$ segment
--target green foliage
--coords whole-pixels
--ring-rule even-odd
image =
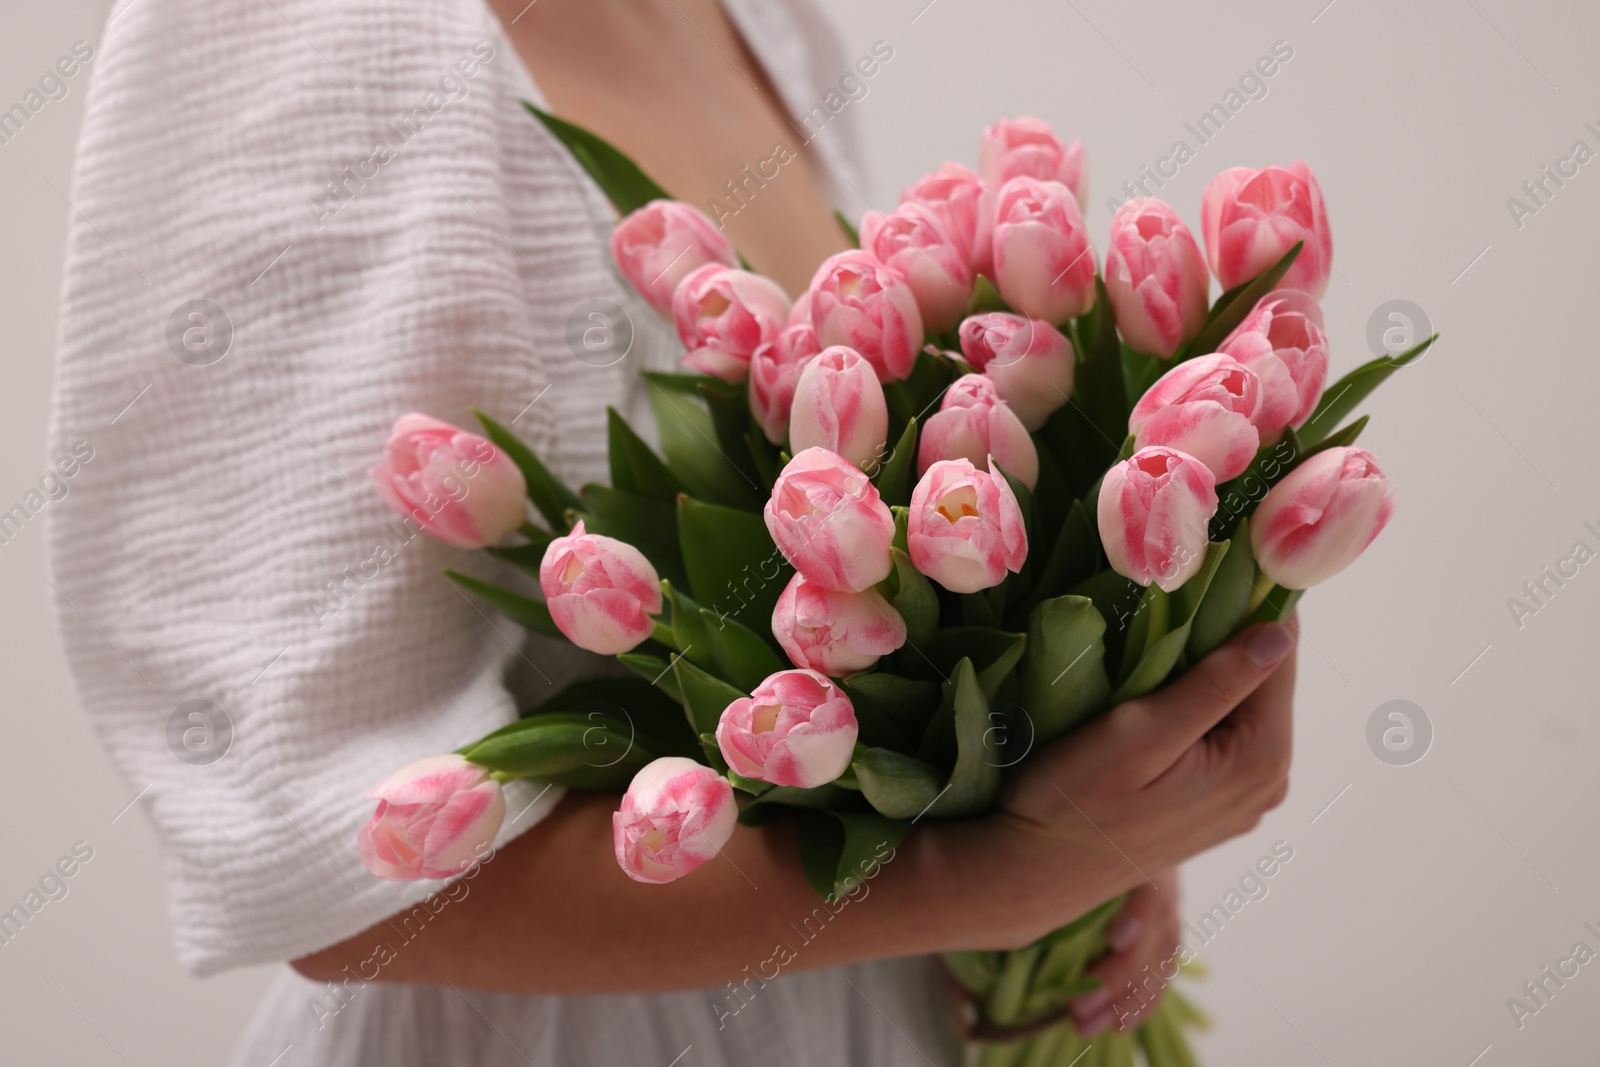
[[[620,215],[625,215],[653,200],[670,198],[666,192],[625,155],[600,137],[580,127],[555,117],[525,100],[524,107],[563,143],[605,194]]]

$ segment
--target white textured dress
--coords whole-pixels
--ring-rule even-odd
[[[605,247],[611,213],[596,189],[519,105],[539,94],[483,0],[123,0],[112,14],[96,63],[74,180],[51,454],[84,440],[94,451],[49,517],[58,617],[83,704],[163,843],[176,953],[197,974],[296,957],[339,941],[422,900],[436,884],[380,882],[362,868],[354,842],[371,806],[360,794],[397,767],[480,736],[597,662],[484,615],[439,574],[444,566],[485,562],[397,529],[365,478],[395,416],[414,409],[466,425],[476,404],[513,426],[571,482],[604,479],[603,406],[611,404],[643,422],[638,370],[674,364],[677,341],[615,274]],[[914,1064],[953,1062],[943,993],[928,961],[904,960],[777,977],[731,1017],[727,990],[608,997],[518,997],[354,980],[337,994],[284,970],[239,1052],[240,1067],[585,1065]],[[810,113],[850,66],[817,13],[801,0],[729,0],[730,13],[793,113]],[[636,333],[626,359],[602,368],[570,339],[569,319],[591,299],[622,306]],[[815,142],[847,205],[852,158],[848,112],[833,118]],[[560,795],[514,793],[502,842],[534,825]]]

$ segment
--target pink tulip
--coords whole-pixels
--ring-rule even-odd
[[[1037,450],[1027,430],[1017,416],[999,396],[992,381],[980,375],[968,375],[961,377],[945,391],[939,412],[926,419],[921,431],[917,461],[919,475],[924,474],[937,461],[960,459],[987,466],[991,455],[998,466],[1032,490],[1036,485],[1039,467]]]
[[[794,666],[837,677],[865,670],[874,665],[880,657],[899,649],[905,643],[906,625],[897,610],[875,589],[857,593],[832,591],[796,573],[779,597],[773,613],[772,632]]]
[[[473,549],[492,545],[520,526],[526,518],[526,482],[520,470],[507,455],[484,438],[421,413],[410,413],[396,420],[382,458],[368,473],[380,497],[397,513],[418,523],[430,535],[451,546]]]
[[[1321,189],[1307,164],[1297,159],[1286,168],[1273,166],[1259,169],[1233,168],[1222,172],[1209,183],[1202,196],[1202,230],[1212,270],[1225,290],[1247,282],[1273,266],[1296,242],[1304,241],[1304,247],[1278,287],[1302,290],[1319,299],[1323,295],[1331,269],[1332,241]]]
[[[682,360],[684,366],[730,382],[742,382],[747,378],[751,356],[763,344],[774,340],[786,323],[792,306],[785,292],[767,277],[709,262],[688,275],[678,286],[673,299],[673,310],[678,334],[687,351]]]
[[[1328,372],[1329,348],[1319,305],[1307,293],[1291,290],[1277,290],[1265,296],[1218,348],[1257,374],[1262,383],[1262,407],[1255,420],[1264,441],[1275,441],[1287,426],[1298,428],[1312,415],[1320,399]]]
[[[729,782],[711,768],[684,757],[665,757],[654,760],[636,773],[613,817],[614,852],[619,865],[629,878],[642,883],[664,884],[681,878],[716,856],[734,833],[738,811]]]
[[[691,272],[708,263],[717,263],[730,267],[737,266],[737,254],[729,241],[710,219],[689,205],[673,200],[657,199],[625,216],[614,229],[611,238],[612,254],[622,273],[659,314],[671,314],[674,292],[679,282]]]
[[[505,805],[501,787],[486,771],[457,754],[429,757],[405,767],[368,792],[366,798],[378,801],[373,817],[358,835],[358,848],[365,867],[377,877],[395,881],[453,878],[488,854],[504,817]]]
[[[1011,178],[999,191],[993,239],[996,287],[1012,310],[1057,325],[1085,313],[1094,305],[1096,261],[1079,208],[1068,187],[1056,182],[1044,182],[1028,177]]]
[[[1306,589],[1335,575],[1359,556],[1392,518],[1398,499],[1372,453],[1357,447],[1337,447],[1311,455],[1268,492],[1250,520],[1251,546],[1262,572],[1277,585],[1291,589]]]
[[[888,413],[883,389],[871,365],[858,352],[840,345],[826,349],[806,364],[798,376],[790,414],[789,447],[795,456],[810,448],[822,448],[836,453],[858,468],[875,471],[887,441]]]
[[[1192,234],[1169,206],[1156,199],[1133,199],[1121,205],[1113,216],[1104,274],[1107,295],[1123,338],[1134,351],[1169,359],[1181,344],[1196,337],[1207,316],[1209,277],[1205,261]]]
[[[586,533],[581,519],[568,535],[555,538],[547,548],[541,561],[539,580],[556,627],[575,645],[601,655],[615,655],[630,651],[654,632],[654,617],[664,609],[658,573],[642,553],[630,545],[610,537]]]
[[[958,163],[946,162],[936,171],[921,178],[902,193],[901,204],[920,203],[934,211],[963,251],[974,274],[992,272],[993,191],[972,171]]]
[[[850,766],[859,728],[851,702],[844,692],[822,673],[801,669],[773,673],[748,697],[735,700],[723,711],[716,733],[719,749],[732,770],[742,776],[782,786],[813,788],[834,781]]]
[[[968,249],[945,225],[937,211],[918,202],[909,202],[887,214],[871,211],[863,217],[860,230],[862,247],[905,280],[913,292],[926,331],[940,333],[957,325],[967,308],[975,278]]]
[[[780,473],[763,513],[768,531],[785,557],[808,581],[821,588],[843,592],[863,591],[884,580],[893,566],[889,550],[895,527],[891,513],[865,475],[836,454],[822,448],[809,448],[794,457]]]
[[[1208,466],[1219,483],[1245,472],[1261,444],[1254,420],[1262,402],[1262,386],[1256,375],[1227,355],[1215,354],[1182,361],[1161,377],[1136,404],[1129,417],[1129,432],[1135,435],[1135,448],[1160,446],[1186,453]]]
[[[923,343],[924,327],[914,291],[901,277],[866,250],[856,250],[838,254],[825,260],[814,276],[809,289],[813,321],[820,343],[825,347],[840,345],[856,349],[873,367],[881,381],[901,380],[909,375]]]
[[[980,140],[979,159],[983,180],[992,188],[999,188],[1011,179],[1020,176],[1063,184],[1072,192],[1080,211],[1087,202],[1088,187],[1084,169],[1083,145],[1077,139],[1065,145],[1044,121],[1034,118],[1024,118],[998,122],[985,130]]]
[[[1067,338],[1049,323],[1002,312],[991,312],[970,317],[961,324],[959,335],[962,352],[967,362],[994,382],[999,396],[1009,405],[1030,432],[1039,430],[1054,412],[1067,403],[1073,391],[1075,366],[1073,348]]]
[[[804,366],[820,351],[814,329],[808,321],[785,327],[774,341],[759,346],[751,358],[748,388],[748,400],[753,415],[769,442],[782,445],[788,441],[790,415],[796,386]]]
[[[1006,571],[1019,572],[1028,553],[1027,539],[1020,507],[1007,481],[990,465],[986,472],[964,458],[933,463],[923,474],[913,492],[908,519],[908,553],[915,568],[953,593],[972,593],[995,586],[1005,579]]]
[[[1104,477],[1098,500],[1098,528],[1111,569],[1144,587],[1155,584],[1168,593],[1178,588],[1202,567],[1208,541],[1208,525],[1218,506],[1214,475],[1204,463],[1176,449],[1157,446],[1140,449],[1127,461],[1114,465]]]

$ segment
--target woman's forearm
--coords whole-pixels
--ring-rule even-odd
[[[584,994],[696,988],[849,962],[929,952],[964,942],[973,933],[951,927],[962,911],[939,906],[943,894],[928,891],[931,884],[954,888],[955,873],[923,834],[914,834],[896,849],[884,844],[853,892],[832,905],[823,903],[802,876],[792,826],[784,819],[760,828],[740,827],[722,853],[689,878],[665,886],[634,883],[618,869],[610,847],[614,796],[570,794],[544,821],[495,853],[472,876],[441,890],[438,899],[390,918],[343,942],[294,962],[297,971],[316,980],[338,982],[350,978],[444,984],[501,992]]]

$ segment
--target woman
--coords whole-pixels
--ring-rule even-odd
[[[703,0],[134,0],[113,13],[103,43],[75,177],[53,437],[94,444],[77,491],[55,506],[51,545],[66,642],[85,705],[164,842],[179,958],[197,973],[290,959],[238,1056],[249,1067],[442,1064],[902,1064],[955,1062],[946,992],[930,952],[1019,945],[1125,890],[1132,902],[1097,973],[1107,986],[1073,1006],[1085,1033],[1135,1018],[1127,981],[1169,956],[1176,941],[1175,865],[1252,825],[1287,787],[1293,638],[1280,626],[1246,633],[1162,694],[1127,705],[1033,762],[1002,814],[922,829],[776,979],[749,973],[816,908],[783,825],[739,829],[720,862],[671,887],[639,887],[614,869],[607,830],[614,797],[529,791],[513,802],[493,859],[453,888],[372,879],[355,853],[366,788],[406,763],[486,732],[600,662],[538,639],[518,640],[439,577],[460,554],[394,528],[363,477],[396,414],[417,409],[462,424],[475,403],[513,425],[573,483],[604,478],[603,406],[641,419],[638,370],[673,366],[677,342],[611,269],[605,239],[612,216],[599,193],[518,103],[529,98],[613,140],[684,200],[738,205],[719,216],[753,266],[798,292],[819,260],[844,246],[829,209],[863,210],[850,129],[858,102],[801,122],[846,77],[867,77],[806,4]],[[726,192],[780,143],[795,150],[776,178]],[[602,360],[577,340],[599,311],[619,354]],[[882,43],[875,77],[893,77],[892,42]]]

